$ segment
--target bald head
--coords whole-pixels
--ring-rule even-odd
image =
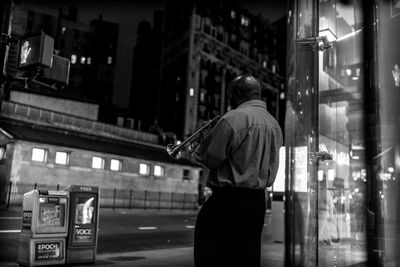
[[[247,101],[261,98],[261,85],[259,81],[253,76],[249,74],[242,74],[233,79],[229,87],[230,102],[231,108],[235,108],[245,101]]]

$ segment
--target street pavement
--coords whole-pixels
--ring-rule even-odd
[[[125,251],[117,246],[112,250],[109,249],[99,252],[99,245],[95,264],[77,264],[71,265],[76,267],[101,266],[113,266],[164,267],[186,267],[193,266],[193,248],[192,243],[183,242],[178,246],[168,247],[156,246],[152,249],[140,248],[140,250],[130,251]],[[261,263],[262,267],[272,266],[277,267],[283,266],[284,244],[274,242],[269,238],[271,234],[263,235]],[[186,218],[193,218],[197,215],[197,211],[162,211],[124,210],[120,211],[106,210],[102,210],[100,214],[106,214],[111,215],[116,212],[122,214],[135,215],[136,220],[141,220],[137,217],[164,216],[167,221],[169,216],[183,214],[189,216]],[[7,261],[0,260],[0,266],[18,266],[17,262],[9,260]],[[19,211],[14,211],[14,213],[9,213],[0,212],[0,217],[13,216],[17,216]],[[266,220],[266,227],[263,231],[271,232],[271,221],[268,221],[269,216]],[[108,229],[107,231],[119,231],[123,232],[127,229],[123,228]],[[192,220],[186,223],[193,223]],[[129,220],[125,223],[129,224]]]

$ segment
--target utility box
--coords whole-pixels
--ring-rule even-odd
[[[96,259],[98,232],[99,200],[99,191],[98,187],[74,185],[72,185],[63,190],[69,191],[70,201],[69,228],[68,230],[66,254],[66,263],[94,263]]]
[[[33,190],[24,194],[23,203],[22,226],[21,233],[19,239],[19,245],[17,261],[20,265],[29,266],[55,265],[60,264],[65,264],[65,258],[66,238],[68,231],[69,197],[68,192],[59,191]]]

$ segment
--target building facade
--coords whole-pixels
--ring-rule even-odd
[[[398,210],[400,182],[399,177],[399,116],[400,61],[398,29],[400,25],[400,1],[369,1],[291,0],[288,11],[288,46],[286,132],[286,155],[285,238],[286,266],[400,266],[400,260],[400,218]]]
[[[172,1],[165,7],[164,44],[162,58],[162,87],[160,109],[160,123],[169,131],[174,131],[179,138],[183,138],[196,130],[201,123],[227,111],[227,85],[237,74],[245,72],[255,74],[261,81],[263,86],[262,97],[267,103],[267,108],[274,116],[278,116],[280,92],[284,91],[284,80],[281,65],[285,65],[284,58],[278,58],[276,34],[273,26],[259,17],[253,15],[243,8],[227,3],[218,1],[214,3],[199,1],[193,4],[189,2],[182,4],[177,8]]]
[[[158,136],[151,134],[102,123],[80,116],[44,109],[21,103],[3,101],[0,116],[0,146],[2,150],[0,166],[2,193],[6,184],[10,182],[22,184],[58,185],[63,186],[73,184],[91,185],[101,188],[120,190],[152,191],[166,193],[197,194],[201,166],[187,159],[175,160],[167,154],[165,147],[158,144]],[[79,103],[80,111],[85,112],[84,103]],[[24,99],[28,97],[14,96],[14,98]]]

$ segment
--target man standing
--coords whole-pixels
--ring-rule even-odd
[[[194,243],[194,259],[196,267],[227,266],[260,266],[261,246],[261,236],[266,208],[265,203],[265,188],[272,185],[276,177],[279,161],[279,149],[283,142],[282,132],[278,123],[267,110],[265,102],[261,100],[261,84],[253,75],[245,74],[237,77],[231,82],[229,89],[229,102],[232,109],[223,116],[203,140],[194,154],[195,158],[209,169],[207,184],[212,190],[212,194],[200,210],[196,221]]]

